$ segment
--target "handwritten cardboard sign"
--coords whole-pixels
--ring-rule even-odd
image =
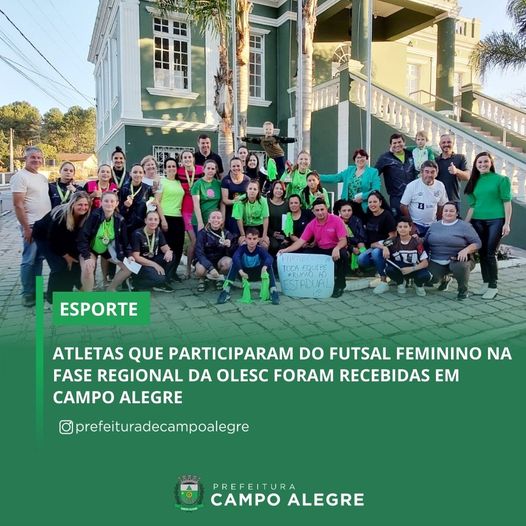
[[[330,297],[333,291],[334,283],[334,264],[332,259],[329,255],[285,253],[278,257],[278,271],[283,294],[291,297],[304,298],[326,298]]]

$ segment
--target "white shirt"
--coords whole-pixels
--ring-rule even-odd
[[[447,193],[444,184],[436,179],[432,185],[426,185],[420,177],[407,185],[401,200],[401,204],[408,206],[409,213],[413,222],[423,226],[430,226],[436,219],[438,205],[443,206],[448,200]]]
[[[39,220],[51,210],[51,204],[49,196],[49,186],[47,177],[40,173],[32,173],[24,168],[18,171],[12,178],[10,182],[12,193],[25,193],[24,206],[26,212],[29,225],[33,225],[35,221]]]

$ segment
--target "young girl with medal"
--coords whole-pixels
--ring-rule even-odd
[[[148,202],[154,198],[152,188],[142,183],[144,175],[144,170],[140,164],[134,164],[131,169],[130,176],[130,182],[124,185],[119,191],[120,213],[124,217],[127,227],[128,239],[130,239],[133,232],[144,224],[144,219],[146,215]]]
[[[327,191],[322,187],[319,174],[315,171],[311,171],[307,177],[307,185],[301,193],[303,207],[307,209],[312,209],[312,206],[315,200],[319,198],[323,198],[330,212],[330,202]]]
[[[246,195],[235,202],[233,209],[232,216],[237,222],[238,228],[240,233],[239,242],[241,245],[245,240],[245,227],[255,227],[260,232],[260,243],[264,248],[268,248],[270,243],[268,235],[269,217],[269,207],[266,199],[261,196],[259,184],[256,180],[248,183]]]
[[[82,188],[74,183],[75,171],[75,166],[70,162],[66,161],[60,166],[59,173],[59,178],[53,183],[49,183],[49,195],[51,203],[51,207],[54,208],[59,205],[66,204],[77,190],[81,190]]]
[[[112,163],[112,175],[113,181],[117,186],[120,189],[125,185],[129,184],[130,180],[130,174],[126,170],[125,165],[126,157],[121,147],[117,145],[111,157]]]
[[[221,200],[221,185],[216,176],[218,168],[216,163],[213,159],[209,159],[204,162],[203,169],[203,177],[194,184],[191,190],[194,206],[194,211],[192,219],[192,224],[196,233],[204,228],[208,220],[210,213],[219,209],[224,215],[224,205]]]
[[[110,165],[106,164],[103,164],[99,166],[97,173],[97,180],[88,181],[85,186],[85,191],[89,194],[92,201],[92,209],[100,208],[101,204],[101,196],[106,192],[118,192],[118,187],[112,180],[112,169]]]
[[[101,264],[104,278],[107,276],[107,267],[109,260],[116,264],[120,269],[110,284],[105,283],[109,291],[114,291],[132,274],[122,263],[128,249],[128,243],[125,223],[121,215],[117,213],[118,205],[118,196],[112,192],[104,192],[101,197],[101,207],[92,211],[89,217],[84,224],[79,234],[78,241],[78,249],[80,254],[81,278],[82,286],[84,291],[93,291],[97,257],[101,255]]]
[[[145,226],[136,230],[132,236],[131,245],[132,255],[135,261],[142,266],[137,276],[133,278],[134,287],[142,290],[147,289],[164,292],[173,292],[173,288],[167,283],[167,277],[171,272],[171,267],[173,263],[173,253],[166,241],[164,235],[159,227],[160,221],[159,213],[155,210],[147,212],[144,222]]]
[[[196,166],[193,153],[189,150],[185,150],[180,154],[181,165],[177,172],[178,177],[184,190],[184,194],[181,211],[184,223],[185,229],[189,239],[187,247],[187,263],[186,278],[189,278],[191,274],[191,265],[194,258],[196,236],[192,224],[192,218],[194,210],[194,205],[191,190],[196,182],[202,177],[203,171],[202,166]]]
[[[282,177],[281,180],[287,183],[286,199],[287,198],[294,194],[300,195],[307,185],[307,177],[310,172],[311,156],[307,151],[301,151],[298,155],[296,162],[290,173],[285,172]]]
[[[183,251],[185,230],[182,214],[182,204],[184,196],[184,190],[180,181],[177,175],[178,168],[176,159],[172,158],[167,158],[164,163],[165,172],[165,176],[162,180],[158,190],[155,195],[159,205],[158,209],[161,220],[161,227],[167,242],[173,253],[173,270],[168,277],[169,280],[174,279],[179,280],[176,274],[177,269],[181,259]]]
[[[226,275],[230,268],[232,261],[231,257],[234,252],[236,247],[235,236],[223,228],[223,216],[220,211],[212,211],[209,216],[207,225],[197,233],[196,254],[197,261],[195,273],[199,280],[197,290],[203,293],[206,289],[206,284],[205,277],[216,281],[216,288],[221,291],[224,281],[220,279],[222,275]]]

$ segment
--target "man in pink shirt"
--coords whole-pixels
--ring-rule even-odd
[[[302,251],[306,253],[331,255],[335,265],[335,283],[332,297],[337,298],[342,295],[346,285],[345,277],[346,271],[349,266],[347,247],[347,233],[344,222],[338,217],[329,213],[327,206],[323,198],[319,198],[314,201],[312,208],[315,218],[306,227],[300,238],[288,247],[279,251],[278,256],[283,253],[298,251],[313,240],[315,246]]]

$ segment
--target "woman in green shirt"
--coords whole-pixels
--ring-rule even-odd
[[[172,279],[179,280],[176,273],[182,256],[184,243],[185,229],[181,208],[184,196],[184,190],[177,176],[177,161],[173,158],[167,158],[164,164],[166,177],[162,178],[156,196],[157,200],[159,204],[158,211],[161,218],[161,225],[166,241],[173,253],[173,262],[171,275],[167,276],[168,284]]]
[[[301,151],[298,155],[296,162],[290,173],[284,173],[280,179],[286,183],[287,183],[286,194],[285,198],[287,198],[294,194],[300,195],[301,193],[307,185],[307,177],[310,171],[311,157],[307,151]]]
[[[306,209],[312,209],[312,206],[315,200],[319,198],[323,198],[324,199],[328,209],[331,209],[330,202],[327,191],[322,186],[320,180],[320,175],[315,171],[311,171],[307,177],[307,185],[301,193],[302,202],[302,206]]]
[[[237,224],[240,232],[239,245],[243,244],[245,240],[245,227],[254,227],[258,229],[260,233],[260,240],[259,244],[265,248],[268,249],[270,243],[268,235],[269,215],[269,209],[267,201],[261,194],[259,183],[256,181],[252,181],[248,184],[246,195],[242,197],[234,203],[232,217],[237,220]]]
[[[120,269],[113,279],[111,283],[107,285],[107,290],[114,291],[132,274],[124,265],[123,260],[128,254],[128,241],[126,233],[126,226],[123,218],[118,212],[118,196],[112,192],[104,192],[101,197],[101,207],[93,211],[84,224],[78,235],[77,243],[81,273],[82,291],[93,291],[97,257],[101,256],[102,261],[115,263]],[[107,268],[103,267],[103,276],[107,276]]]
[[[509,235],[512,211],[510,178],[496,173],[492,156],[486,152],[481,152],[475,158],[471,176],[465,188],[465,193],[468,198],[469,209],[466,215],[466,221],[471,223],[481,240],[482,245],[479,250],[481,271],[483,280],[483,284],[478,293],[484,299],[493,299],[497,294],[498,267],[496,254],[502,237]]]
[[[203,177],[196,182],[192,187],[191,192],[194,205],[194,213],[192,219],[192,224],[196,233],[204,228],[211,212],[220,210],[223,216],[225,207],[222,202],[221,185],[216,176],[218,170],[217,163],[212,159],[207,159],[203,166]]]

